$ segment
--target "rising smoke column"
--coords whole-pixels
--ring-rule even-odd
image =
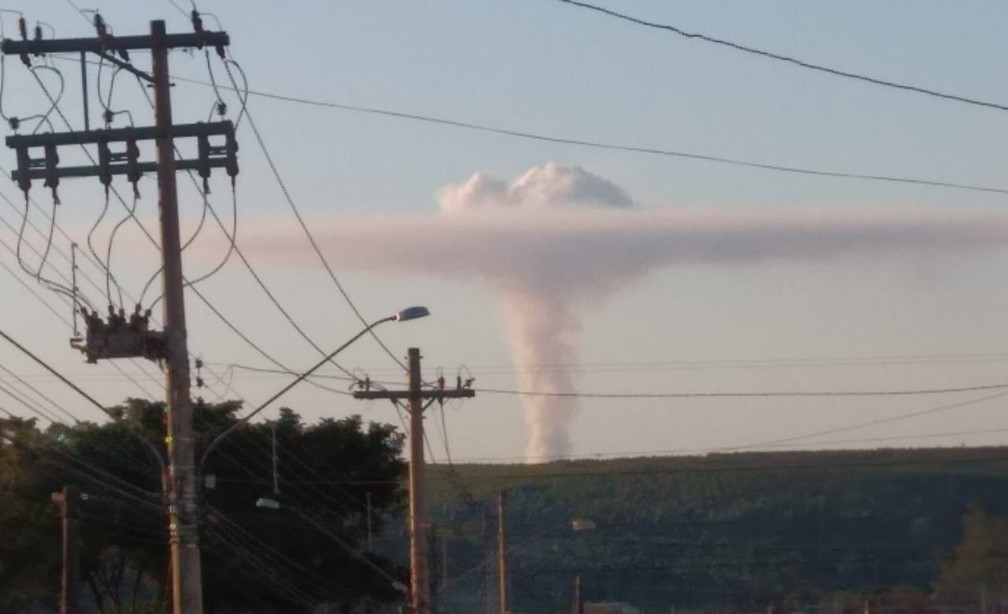
[[[735,209],[713,206],[691,209],[639,208],[618,186],[583,170],[549,163],[506,183],[479,172],[463,184],[443,188],[438,195],[442,211],[377,215],[317,217],[310,222],[315,236],[338,270],[384,275],[434,275],[462,281],[480,280],[496,290],[524,391],[566,393],[575,390],[566,367],[575,365],[580,310],[603,302],[623,287],[651,271],[671,266],[770,267],[783,262],[828,263],[851,262],[870,267],[891,259],[962,253],[1008,245],[1008,215],[954,210],[940,214],[915,208],[902,211]],[[270,219],[260,224],[246,224],[241,246],[270,267],[309,269],[318,265],[300,227],[287,221]],[[527,450],[530,460],[544,460],[570,452],[567,432],[577,408],[572,397],[522,397],[530,434]],[[215,263],[218,251],[211,251],[202,256]]]
[[[602,298],[618,281],[597,276],[573,263],[565,263],[558,253],[554,258],[488,274],[498,293],[501,310],[508,328],[514,362],[517,368],[520,389],[551,394],[570,394],[576,392],[569,370],[577,364],[576,337],[580,330],[579,303],[588,298]],[[445,213],[462,215],[476,211],[510,210],[516,215],[531,216],[551,210],[575,207],[602,207],[628,209],[636,205],[618,186],[577,167],[571,168],[549,163],[532,169],[509,184],[478,172],[461,186],[444,188],[439,195],[441,208]],[[523,403],[529,433],[526,454],[530,460],[542,461],[567,455],[572,450],[568,431],[577,410],[577,399],[572,396],[524,396]]]

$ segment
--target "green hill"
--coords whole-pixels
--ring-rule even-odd
[[[669,608],[748,607],[816,602],[842,591],[865,594],[905,587],[928,591],[963,539],[963,517],[973,505],[992,514],[1008,513],[1008,448],[936,449],[721,454],[698,457],[673,457],[559,462],[540,465],[437,465],[429,467],[429,506],[432,523],[432,576],[445,611],[483,612],[483,603],[495,597],[493,552],[496,546],[496,492],[506,488],[509,498],[508,531],[514,612],[567,612],[575,576],[581,576],[588,601],[628,601],[648,612],[669,612]]]

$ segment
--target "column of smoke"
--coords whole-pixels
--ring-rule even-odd
[[[509,183],[478,173],[462,185],[447,187],[439,194],[441,212],[313,219],[313,231],[339,269],[381,274],[420,275],[483,280],[497,291],[522,390],[555,395],[521,397],[529,426],[528,459],[538,461],[566,455],[572,450],[568,432],[576,411],[575,388],[569,372],[577,362],[576,339],[580,328],[579,315],[586,307],[601,304],[624,286],[656,268],[702,264],[722,266],[771,266],[775,262],[831,262],[847,258],[872,267],[882,258],[969,250],[1006,244],[1008,216],[957,211],[943,216],[924,212],[877,214],[854,211],[823,212],[732,210],[716,207],[689,210],[639,208],[619,187],[584,170],[550,163],[533,169]],[[268,265],[310,267],[317,263],[297,226],[272,221],[258,228],[247,224],[243,248],[262,254]]]
[[[488,276],[498,292],[501,310],[507,326],[520,389],[544,394],[522,397],[529,434],[526,453],[530,460],[541,461],[564,456],[571,452],[569,429],[577,409],[576,390],[570,374],[577,361],[576,339],[580,330],[577,297],[589,294],[597,296],[615,280],[597,278],[576,263],[566,267],[562,255],[557,253],[525,266],[503,267],[496,275],[491,271]],[[547,217],[552,210],[574,207],[630,208],[635,204],[620,188],[579,168],[570,168],[551,163],[530,170],[509,185],[482,174],[476,174],[462,186],[443,189],[440,195],[441,209],[447,213],[470,213],[476,211],[509,210],[518,215]]]

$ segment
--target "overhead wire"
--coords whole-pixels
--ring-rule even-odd
[[[998,393],[955,403],[947,404],[931,408],[868,421],[846,426],[827,429],[803,434],[738,446],[725,447],[724,451],[740,451],[765,446],[775,445],[856,430],[938,413],[973,405],[1008,396],[1008,391]]]
[[[694,152],[611,142],[575,137],[568,137],[486,124],[381,108],[360,106],[249,89],[250,96],[310,106],[452,127],[466,130],[535,141],[574,146],[592,149],[617,151],[662,157],[678,158],[783,173],[848,180],[856,180],[952,189],[983,193],[1008,194],[1008,187],[989,186],[936,179],[823,169],[765,162]],[[208,82],[182,77],[172,77],[177,81],[209,86]]]
[[[366,327],[370,324],[360,311],[336,275],[328,260],[324,255],[295,202],[251,114],[245,107],[243,111],[249,125],[264,157],[287,202],[315,253],[342,297],[361,323]],[[368,333],[384,351],[391,358],[405,370],[407,366],[385,344],[373,329],[369,327]],[[244,77],[244,72],[239,64],[231,58],[223,63],[234,91],[241,92],[231,68],[233,65]]]
[[[277,361],[264,351],[229,321],[223,315],[203,294],[193,287],[194,294],[221,320],[244,341],[281,368],[286,368],[283,364]],[[74,129],[68,119],[59,107],[58,103],[41,82],[40,85],[52,104],[55,111],[72,134]],[[135,221],[145,236],[156,248],[160,249],[159,244],[139,219],[134,217]],[[110,190],[124,208],[128,209],[128,204],[113,186]],[[82,144],[81,147],[93,164],[95,161],[92,155]],[[312,384],[318,387],[343,394],[343,391],[337,391],[313,382]],[[289,371],[294,375],[294,371]]]
[[[330,596],[347,594],[348,590],[344,587],[333,587],[331,580],[323,578],[315,571],[298,561],[285,554],[229,517],[220,510],[208,505],[208,511],[213,515],[214,528],[221,532],[231,545],[245,546],[250,543],[254,545],[250,550],[259,554],[261,560],[266,561],[270,568],[276,570],[293,570],[299,580],[304,584],[304,580],[317,591]]]
[[[866,444],[872,444],[967,437],[1000,435],[1008,433],[1008,427],[1003,428],[986,428],[975,431],[949,431],[911,435],[899,435],[836,440],[819,440],[811,443],[817,446],[847,446],[853,444],[863,445],[857,448],[829,449],[830,452],[863,452],[870,449],[862,447]],[[590,452],[548,456],[548,462],[568,462],[610,460],[620,460],[634,458],[667,457],[717,454],[723,454],[727,452],[723,446],[712,448],[674,448],[595,453]],[[799,442],[791,443],[785,442],[778,444],[763,444],[748,450],[778,452],[821,452],[828,449],[819,448],[812,450],[801,448]],[[523,456],[497,456],[495,457],[468,457],[456,461],[461,464],[476,464],[510,462],[523,463],[528,459]],[[907,450],[905,447],[897,450]]]
[[[43,303],[46,308],[54,314],[69,327],[73,327],[73,323],[64,315],[60,313],[31,288],[12,270],[4,264],[4,269],[14,277],[30,294]],[[150,395],[150,391],[142,386],[133,376],[127,373],[117,364],[112,362],[113,368],[135,385],[147,396]],[[75,312],[78,304],[65,294],[56,293],[58,297],[65,302]],[[141,373],[159,387],[161,383],[156,379],[145,369],[141,368]],[[94,304],[78,291],[78,299],[94,309]],[[0,238],[0,244],[13,255],[15,250]],[[72,282],[57,270],[58,275],[68,283]],[[11,228],[7,221],[0,216],[0,222]],[[134,364],[141,365],[136,359],[130,359]],[[0,197],[4,198],[2,192],[0,192]]]
[[[132,435],[145,446],[155,460],[163,467],[164,460],[157,448],[146,439],[143,434],[134,427],[122,421],[107,408],[65,376],[0,328],[0,336],[13,346],[62,382],[110,418],[116,423],[123,424]]]
[[[842,397],[878,397],[940,395],[970,392],[1008,389],[1008,382],[983,385],[937,388],[920,388],[897,390],[857,390],[777,391],[719,392],[679,392],[633,393],[559,392],[514,390],[493,388],[478,388],[478,392],[485,394],[538,397],[599,399],[678,399],[733,398]]]
[[[53,107],[54,109],[58,110],[58,104],[56,101],[52,101]],[[99,262],[100,264],[101,260],[100,259],[96,259],[98,263]],[[125,219],[130,219],[128,218],[133,216],[129,216]],[[106,267],[106,269],[109,269],[111,267]],[[66,121],[65,117],[64,116],[64,121]],[[122,200],[120,197],[120,201]],[[61,113],[60,113],[61,115],[63,114]],[[205,297],[204,300],[205,302]]]
[[[920,186],[998,194],[1008,194],[1008,187],[990,186],[937,179],[803,167],[664,148],[609,142],[585,138],[568,137],[505,127],[384,108],[355,105],[258,90],[248,89],[248,95],[266,99],[362,114],[380,116],[445,126],[515,138],[595,149],[692,160],[785,173],[845,180],[856,180]],[[212,83],[198,79],[173,75],[173,80],[209,87],[214,87]],[[64,61],[76,61],[69,58],[57,57],[53,59]],[[242,91],[234,84],[229,90]]]
[[[102,209],[98,217],[92,225],[86,237],[86,244],[95,261],[105,274],[105,286],[107,302],[108,306],[112,304],[112,295],[111,288],[114,283],[118,288],[118,283],[115,283],[114,277],[110,270],[94,248],[93,241],[93,235],[104,219],[108,211],[110,202],[110,194],[106,192]]]
[[[700,33],[686,31],[673,25],[659,23],[636,17],[601,6],[577,0],[553,0],[567,5],[594,12],[637,25],[669,32],[688,39],[698,40],[753,55],[786,63],[803,68],[835,76],[928,96],[954,102],[1003,111],[1008,111],[1008,105],[1001,104],[894,81],[873,77],[806,61],[795,57],[767,51],[727,40]]]
[[[49,117],[55,110],[65,91],[65,80],[61,71],[53,67],[42,65],[37,65],[30,68],[29,71],[50,100],[51,106],[41,117],[32,133],[37,133],[43,124],[47,124],[51,131],[55,131]],[[44,83],[38,74],[38,70],[46,70],[51,72],[59,78],[59,93],[54,97],[50,94]]]
[[[116,236],[122,226],[132,219],[134,219],[139,198],[139,194],[134,194],[134,197],[126,215],[114,226],[107,243],[107,249],[104,268],[110,276],[113,249]],[[119,288],[118,299],[120,309],[124,309],[121,287],[117,283],[117,288]],[[110,295],[110,305],[112,304]]]
[[[197,190],[203,192],[204,214],[209,211],[228,240],[229,247],[222,261],[207,273],[193,280],[185,280],[183,285],[194,290],[198,297],[234,332],[239,333],[238,329],[215,308],[211,307],[202,293],[195,291],[195,284],[207,280],[223,268],[233,253],[237,254],[246,268],[273,304],[298,333],[303,338],[315,349],[323,355],[327,354],[299,325],[282,305],[238,247],[236,239],[237,235],[237,195],[236,188],[232,183],[232,230],[230,234],[220,217],[210,202],[205,191],[199,190],[199,185],[192,172],[188,170],[187,174]],[[262,355],[268,357],[260,347],[243,334],[238,335]],[[141,296],[141,301],[155,278],[157,274],[146,283]],[[192,243],[202,225],[202,219],[196,231],[186,244]],[[331,358],[330,363],[349,374],[349,372]],[[153,101],[144,88],[143,92],[149,104],[153,107]],[[312,382],[313,385],[332,392],[336,390]],[[247,98],[247,94],[241,96],[242,108],[244,109]],[[175,146],[175,155],[180,157],[181,153]],[[267,358],[278,366],[284,367],[273,359]],[[287,368],[287,373],[292,374],[297,373]],[[157,298],[152,305],[157,303],[163,295]]]

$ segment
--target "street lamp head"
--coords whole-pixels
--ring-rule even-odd
[[[422,306],[414,306],[403,309],[395,315],[395,321],[404,321],[416,319],[428,316],[430,313],[426,307]]]
[[[270,498],[266,497],[262,497],[257,500],[255,504],[257,508],[272,510],[279,510],[281,506],[280,502],[275,499]]]

